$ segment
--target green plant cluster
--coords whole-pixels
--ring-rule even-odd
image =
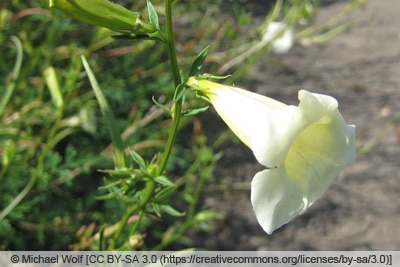
[[[111,30],[89,26],[71,18],[59,11],[48,9],[48,1],[7,1],[1,6],[0,57],[1,110],[0,141],[1,168],[0,173],[0,249],[35,250],[98,249],[99,240],[93,237],[104,224],[109,226],[118,222],[126,206],[134,203],[140,190],[132,192],[133,187],[141,188],[146,179],[146,166],[165,144],[170,118],[152,101],[168,106],[172,88],[167,51],[154,41],[114,41]],[[151,245],[166,246],[180,237],[190,228],[207,228],[207,220],[219,218],[218,214],[206,209],[198,213],[196,200],[191,199],[201,187],[195,186],[211,178],[213,169],[220,154],[216,153],[201,133],[192,131],[194,123],[190,117],[184,119],[180,127],[184,129],[183,135],[186,140],[176,147],[166,169],[176,180],[172,182],[162,175],[156,179],[159,186],[150,212],[164,217],[179,216],[189,218],[169,225],[146,215],[138,229],[144,235],[133,234],[126,246],[147,248]],[[143,173],[127,173],[127,177],[115,177],[113,170],[113,146],[98,104],[84,71],[80,58],[82,54],[87,56],[97,75],[103,93],[114,113],[115,124],[122,134],[124,145],[130,147],[128,155],[138,155],[128,160],[132,165],[138,164]],[[146,6],[142,3],[125,3],[133,9],[143,10]],[[173,193],[175,199],[166,205],[163,200]],[[173,228],[186,229],[177,234],[171,234]],[[9,205],[19,198],[14,207]],[[144,247],[144,237],[149,240]],[[191,3],[193,10],[198,5]]]

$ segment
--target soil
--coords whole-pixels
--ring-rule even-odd
[[[214,193],[206,193],[205,204],[224,215],[225,219],[215,225],[214,231],[196,236],[196,246],[212,250],[400,250],[400,93],[400,0],[369,0],[366,4],[349,15],[346,20],[356,23],[349,31],[337,36],[321,45],[306,47],[297,45],[286,55],[265,55],[252,70],[247,79],[252,82],[237,85],[274,98],[288,104],[298,104],[297,93],[299,89],[306,89],[312,92],[331,95],[338,100],[340,110],[347,123],[356,125],[358,158],[355,164],[346,167],[323,196],[305,213],[269,235],[262,230],[254,215],[250,201],[250,182],[255,173],[261,169],[251,152],[244,145],[237,143],[227,145],[223,148],[224,158],[219,162],[214,181],[227,188]],[[315,23],[321,25],[343,9],[348,1],[338,1],[322,8]]]

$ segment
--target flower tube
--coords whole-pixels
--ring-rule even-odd
[[[191,77],[187,83],[206,97],[214,107],[217,112],[239,139],[251,149],[259,163],[267,168],[257,173],[254,177],[251,184],[251,200],[256,217],[263,229],[269,234],[302,213],[316,201],[327,189],[345,165],[353,163],[356,157],[355,148],[355,126],[346,124],[338,109],[338,103],[334,98],[324,95],[311,93],[305,90],[299,90],[298,97],[300,102],[298,106],[289,106],[273,99],[241,89]]]

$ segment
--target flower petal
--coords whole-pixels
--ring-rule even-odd
[[[269,234],[278,228],[292,220],[296,216],[301,214],[315,202],[326,190],[340,171],[344,168],[342,165],[335,164],[328,162],[319,161],[323,166],[317,169],[313,169],[308,162],[304,161],[299,157],[293,159],[289,156],[287,166],[283,166],[258,172],[254,177],[251,184],[251,200],[256,217],[263,229]]]
[[[251,147],[258,161],[268,167],[276,167],[257,173],[253,179],[252,186],[251,199],[256,216],[265,231],[269,233],[292,219],[303,212],[317,200],[326,190],[345,165],[355,161],[355,127],[347,125],[337,109],[337,101],[329,96],[314,94],[301,90],[299,94],[300,103],[298,108],[291,106],[285,109],[270,113],[266,123],[258,128],[253,135]]]
[[[251,184],[251,200],[255,214],[259,223],[267,234],[272,234],[274,230],[275,230],[291,220],[305,209],[305,205],[303,201],[303,191],[301,187],[303,185],[294,183],[287,175],[284,168],[276,168],[272,169],[268,169],[257,173],[254,177]]]
[[[251,138],[251,147],[258,161],[266,167],[274,167],[284,163],[287,155],[295,142],[300,136],[303,137],[298,140],[298,146],[313,147],[309,148],[322,156],[326,156],[343,164],[348,164],[355,161],[355,127],[347,125],[337,109],[338,105],[336,100],[329,96],[310,93],[304,90],[299,90],[299,97],[300,102],[299,107],[289,106],[285,108],[268,113],[266,117],[259,123]],[[301,144],[304,138],[308,138],[305,144]],[[307,129],[306,133],[301,133]]]

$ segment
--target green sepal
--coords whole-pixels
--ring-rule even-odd
[[[205,74],[197,75],[195,78],[199,80],[206,79],[206,80],[211,79],[223,80],[228,78],[232,76],[231,75],[219,76],[214,75],[206,73]]]
[[[150,0],[147,0],[147,6],[149,18],[150,24],[151,22],[154,26],[155,24],[156,29],[160,30],[159,22],[158,17],[158,15],[153,5]]]
[[[194,109],[191,109],[183,111],[182,115],[185,116],[189,116],[196,115],[205,111],[210,107],[208,106],[203,107]]]

